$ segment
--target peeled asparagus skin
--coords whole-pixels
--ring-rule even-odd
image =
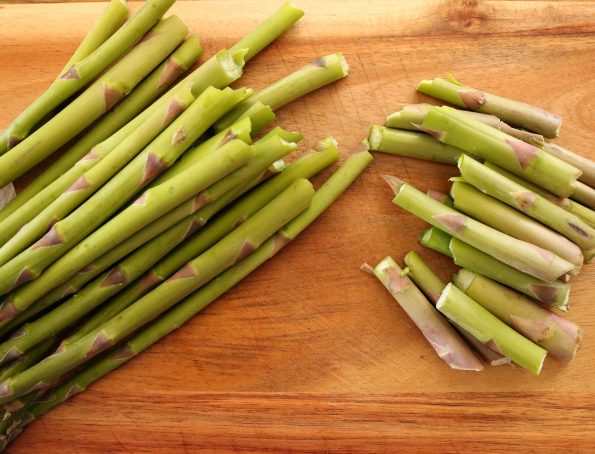
[[[423,80],[416,89],[421,92],[467,109],[494,115],[506,122],[543,135],[548,138],[557,137],[563,120],[558,116],[542,109],[531,105],[494,95],[462,84],[450,76],[448,80],[438,78],[431,80]]]
[[[579,155],[556,144],[546,142],[541,146],[545,151],[572,165],[582,171],[582,174],[579,178],[580,181],[591,187],[595,187],[595,162],[583,156]]]
[[[583,256],[580,248],[569,240],[526,215],[493,198],[486,195],[472,186],[462,181],[454,181],[451,187],[451,194],[454,200],[454,208],[490,226],[514,237],[534,244],[552,252],[572,263],[579,269],[583,263]]]
[[[448,284],[442,294],[436,306],[438,310],[455,323],[474,335],[477,339],[485,344],[490,345],[517,364],[538,375],[541,371],[547,351],[529,340],[509,327],[452,284]]]
[[[436,304],[447,283],[441,280],[416,252],[411,251],[405,255],[404,260],[406,267],[405,272],[410,279],[417,285],[433,304]],[[479,354],[486,361],[493,366],[509,364],[510,360],[501,354],[491,349],[487,346],[479,341],[472,335],[457,325],[453,325],[455,328],[465,339]]]
[[[258,101],[269,106],[275,111],[296,99],[313,91],[347,76],[349,71],[348,65],[342,54],[337,53],[321,57],[312,63],[255,93],[237,106],[215,124],[215,129],[219,131],[227,127],[243,115],[245,111]]]
[[[565,274],[574,268],[572,264],[552,253],[532,244],[519,240],[466,216],[455,210],[444,205],[419,191],[412,186],[392,176],[383,176],[395,194],[394,203],[410,212],[436,227],[480,249],[499,260],[536,277],[546,281],[552,281]]]
[[[566,197],[574,192],[574,185],[581,174],[580,170],[561,160],[547,153],[538,147],[515,138],[484,124],[460,111],[446,106],[442,107],[431,107],[421,125],[421,129],[429,133],[442,142],[458,148],[468,153],[472,153],[482,158],[508,170],[548,190],[561,197]]]
[[[427,134],[420,132],[392,129],[380,126],[374,125],[370,129],[368,140],[371,150],[432,161],[450,164],[456,164],[462,151],[448,145],[444,144]]]
[[[158,22],[163,15],[176,0],[148,0],[142,8],[125,24],[112,35],[98,48],[85,58],[77,62],[53,82],[51,86],[13,121],[0,137],[0,150],[10,150],[27,137],[34,126],[63,102],[85,86],[123,54]]]
[[[69,141],[98,118],[110,110],[122,99],[173,51],[183,39],[187,32],[185,25],[174,15],[160,23],[151,31],[152,37],[139,43],[129,52],[76,98],[39,128],[0,157],[0,187],[16,179]],[[98,52],[94,52],[90,57]]]
[[[156,69],[146,78],[127,96],[93,125],[72,145],[62,152],[58,158],[40,175],[22,190],[12,202],[0,211],[0,232],[7,232],[13,222],[20,227],[29,221],[77,180],[82,173],[94,165],[98,161],[93,159],[82,159],[90,152],[92,148],[106,139],[131,120],[171,86],[200,56],[203,50],[197,37],[192,35],[182,44]],[[134,128],[130,129],[124,136],[132,132]],[[10,217],[11,221],[3,222]]]
[[[595,251],[595,230],[581,219],[549,201],[543,197],[472,159],[462,154],[458,164],[463,180],[485,193],[519,210],[563,235],[581,248],[586,262],[590,261]]]
[[[368,266],[370,272],[375,275],[416,325],[441,359],[454,369],[480,371],[484,368],[481,362],[459,336],[454,329],[433,307],[409,278],[403,275],[402,271],[392,257],[386,257],[377,265],[373,269]]]
[[[175,306],[136,334],[123,344],[93,360],[89,366],[50,391],[41,402],[35,402],[20,411],[14,418],[18,422],[15,437],[25,425],[69,398],[85,389],[92,383],[139,354],[155,342],[176,329],[199,312],[205,307],[235,285],[259,266],[275,255],[309,225],[348,188],[371,161],[373,156],[366,152],[360,152],[347,159],[338,171],[315,193],[310,207],[252,253]]]
[[[143,326],[152,321],[162,313],[255,250],[278,230],[306,208],[310,204],[314,190],[311,184],[306,180],[299,180],[261,210],[207,251],[189,262],[168,280],[100,327],[30,368],[0,384],[0,405],[41,387],[116,344]]]
[[[573,323],[538,305],[512,290],[482,275],[462,269],[453,276],[453,283],[475,301],[501,320],[531,340],[547,350],[553,356],[567,363],[573,359],[582,336],[580,328]]]

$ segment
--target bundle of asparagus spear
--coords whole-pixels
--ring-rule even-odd
[[[395,194],[393,202],[432,225],[420,238],[422,245],[450,257],[460,268],[447,285],[413,251],[406,255],[404,270],[389,256],[374,267],[363,265],[380,280],[417,325],[442,359],[455,369],[483,370],[481,358],[493,365],[513,362],[539,375],[547,353],[568,364],[575,355],[581,336],[580,328],[554,311],[569,311],[570,280],[595,256],[595,163],[548,141],[558,136],[562,118],[542,109],[463,85],[450,76],[448,80],[438,79],[421,81],[416,90],[457,106],[409,105],[388,117],[385,126],[373,125],[368,138],[371,150],[456,165],[460,174],[451,178],[450,195],[431,190],[426,194],[394,176],[383,176]]]
[[[197,36],[186,37],[187,28],[178,17],[161,18],[175,0],[149,0],[126,23],[127,7],[121,0],[113,0],[50,88],[9,125],[0,138],[0,186],[7,185],[52,154],[58,158],[0,211],[0,437],[4,447],[32,420],[77,393],[174,330],[280,250],[310,224],[356,179],[372,159],[367,150],[357,150],[316,192],[308,179],[338,160],[337,143],[332,137],[321,140],[313,150],[287,164],[282,160],[295,151],[302,135],[276,127],[260,138],[255,137],[275,120],[274,111],[303,95],[348,75],[348,66],[341,54],[329,54],[259,91],[246,88],[232,89],[227,86],[241,77],[244,64],[295,23],[304,12],[287,3],[234,46],[214,55],[176,84],[203,52]]]

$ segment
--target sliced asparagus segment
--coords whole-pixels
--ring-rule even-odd
[[[462,151],[458,149],[442,143],[429,135],[419,132],[392,129],[380,126],[373,125],[370,130],[368,138],[371,150],[432,161],[452,164],[456,164]]]
[[[418,91],[467,109],[494,115],[506,122],[543,135],[548,138],[557,137],[563,120],[556,115],[534,106],[498,96],[464,85],[449,76],[449,80],[440,79],[426,80],[421,81],[417,88]]]
[[[508,288],[488,278],[465,269],[461,269],[458,273],[453,276],[453,283],[475,301],[501,320],[531,340],[547,350],[551,355],[567,363],[571,361],[574,357],[581,338],[581,331],[577,325],[537,305],[523,296]]]
[[[395,177],[383,176],[395,194],[394,203],[436,227],[480,249],[499,260],[540,279],[547,281],[552,281],[567,273],[574,268],[572,264],[551,252],[529,243],[519,240],[466,216],[457,211],[442,204]]]
[[[529,340],[509,327],[456,287],[449,282],[436,305],[438,310],[455,323],[474,335],[477,339],[497,350],[517,364],[538,375],[541,371],[547,351]]]

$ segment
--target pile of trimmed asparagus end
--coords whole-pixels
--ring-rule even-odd
[[[0,139],[0,187],[8,184],[51,154],[59,155],[53,164],[0,211],[0,435],[4,446],[34,419],[80,391],[170,333],[282,249],[322,213],[357,177],[373,159],[367,150],[357,150],[316,192],[308,179],[339,159],[336,141],[331,137],[321,140],[314,149],[287,164],[282,160],[295,151],[302,135],[276,127],[263,136],[254,138],[275,120],[275,110],[316,89],[346,76],[349,68],[340,53],[325,56],[261,90],[226,88],[242,76],[243,65],[303,16],[303,11],[287,3],[232,48],[218,52],[176,83],[203,53],[197,36],[186,37],[187,27],[175,16],[161,19],[174,0],[150,0],[124,24],[128,9],[122,1],[114,0],[49,89],[10,124]]]
[[[380,280],[417,325],[441,358],[454,368],[466,370],[483,370],[480,358],[493,365],[513,362],[539,375],[547,353],[566,364],[573,359],[581,337],[580,328],[554,311],[569,311],[569,282],[595,254],[595,163],[548,141],[559,134],[562,118],[539,108],[497,96],[463,85],[450,76],[449,80],[439,79],[422,81],[416,89],[459,108],[425,104],[409,105],[388,117],[385,126],[372,126],[368,139],[371,150],[457,165],[461,175],[451,178],[450,196],[430,189],[426,195],[395,176],[383,176],[396,196],[392,202],[432,225],[420,238],[422,245],[452,258],[461,269],[452,276],[452,283],[443,282],[413,251],[405,256],[406,269],[402,270],[392,258],[387,257],[375,267],[363,266]]]

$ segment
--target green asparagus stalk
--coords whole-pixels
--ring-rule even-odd
[[[575,183],[575,191],[570,197],[574,200],[590,208],[591,209],[595,209],[595,190],[589,186],[579,181]]]
[[[547,351],[529,340],[509,327],[456,287],[449,283],[443,292],[436,306],[438,310],[455,323],[472,334],[483,343],[497,350],[517,364],[525,368],[536,375],[540,373]]]
[[[443,360],[453,369],[481,371],[483,367],[482,363],[468,346],[459,336],[453,328],[432,306],[410,279],[406,276],[394,260],[390,257],[386,257],[374,268],[366,264],[361,268],[376,276],[420,330],[437,354]]]
[[[189,262],[167,281],[100,327],[79,340],[17,375],[12,377],[0,384],[0,404],[4,404],[33,390],[38,389],[119,342],[146,324],[150,322],[178,302],[256,249],[284,225],[294,218],[310,204],[314,190],[308,180],[299,180],[275,199],[218,243],[204,253]]]
[[[446,287],[447,283],[441,280],[434,272],[421,258],[417,253],[411,251],[405,255],[404,260],[407,267],[405,271],[407,275],[422,291],[434,305],[438,302],[441,294]],[[452,325],[478,353],[485,360],[492,366],[510,364],[510,359],[495,351],[476,339],[471,333],[456,325]]]
[[[383,176],[395,194],[393,202],[403,208],[434,226],[482,250],[495,258],[520,270],[545,281],[555,280],[575,267],[572,264],[552,253],[532,244],[519,240],[464,215],[438,202],[397,178],[388,175]]]
[[[431,107],[420,128],[430,133],[440,141],[469,153],[473,153],[562,197],[566,197],[574,192],[574,184],[582,172],[569,164],[547,153],[540,148],[517,139],[482,123],[455,109],[448,107]]]
[[[10,204],[0,211],[0,232],[6,232],[10,225],[3,222],[10,216],[13,223],[21,226],[29,221],[76,181],[82,174],[97,162],[95,159],[81,159],[90,152],[93,147],[106,139],[138,114],[168,88],[183,73],[198,60],[203,50],[197,37],[192,35],[174,53],[145,79],[128,95],[86,132],[38,177],[20,192]],[[128,136],[135,128],[130,128],[124,136]],[[18,214],[14,214],[18,209]]]
[[[244,58],[248,61],[282,34],[300,19],[305,13],[300,9],[288,2],[281,6],[281,8],[260,24],[260,26],[232,47],[231,50],[248,49],[248,52]]]
[[[420,234],[419,242],[425,247],[435,251],[452,258],[452,255],[450,249],[450,243],[452,239],[452,236],[445,232],[435,227],[431,227]]]
[[[22,371],[27,369],[38,362],[49,353],[50,349],[56,345],[56,338],[53,337],[49,337],[36,345],[36,346],[30,349],[27,353],[3,368],[0,373],[0,381],[3,381]]]
[[[582,175],[579,178],[579,180],[591,187],[595,187],[595,162],[583,156],[577,154],[558,145],[548,142],[544,142],[542,147],[547,153],[551,154],[577,168],[582,171]]]
[[[344,192],[372,160],[371,154],[362,151],[347,159],[343,165],[314,195],[310,207],[252,253],[177,305],[143,329],[114,351],[107,352],[93,361],[91,365],[54,389],[40,402],[34,403],[21,411],[17,418],[19,429],[64,401],[85,389],[89,385],[137,355],[154,343],[180,326],[217,298],[235,285],[259,266],[277,253],[309,225]]]
[[[461,181],[454,181],[451,187],[451,194],[454,200],[454,208],[490,226],[518,239],[526,241],[553,252],[576,266],[578,271],[583,263],[583,256],[580,248],[569,240],[522,213],[497,200],[486,195],[472,186]]]
[[[456,164],[462,151],[458,149],[442,143],[429,135],[419,132],[392,129],[380,126],[373,125],[370,130],[368,138],[371,150],[404,156],[451,164]]]
[[[585,261],[589,262],[595,253],[595,230],[579,218],[544,198],[474,160],[462,155],[458,165],[463,179],[483,192],[524,213],[560,233],[580,247],[583,251]]]
[[[237,118],[236,122],[245,118],[250,118],[252,125],[252,135],[256,135],[259,133],[276,119],[276,115],[271,107],[262,103],[261,101],[257,101]]]
[[[574,357],[581,338],[581,331],[577,325],[541,307],[514,291],[490,279],[462,268],[458,273],[453,276],[453,283],[462,291],[505,323],[526,337],[547,350],[553,356],[567,363],[571,361]]]
[[[0,137],[0,150],[10,150],[27,137],[32,129],[45,117],[63,102],[85,86],[123,54],[155,25],[174,2],[176,0],[148,0],[144,6],[123,26],[112,35],[101,45],[84,59],[77,62],[52,83],[50,87],[10,124]],[[1,187],[14,178],[3,174]],[[21,147],[18,154],[25,153],[26,149]],[[3,164],[9,161],[3,160]]]
[[[535,106],[504,98],[466,86],[457,81],[450,75],[448,80],[440,79],[424,80],[417,86],[417,91],[421,92],[445,101],[457,106],[471,110],[494,115],[506,122],[543,135],[548,138],[557,137],[562,121],[560,117]]]
[[[259,101],[264,104],[269,106],[275,111],[296,99],[348,75],[349,68],[347,62],[341,54],[331,54],[321,58],[265,88],[255,93],[237,106],[215,124],[215,129],[219,131],[226,128],[240,117],[254,104]]]
[[[111,0],[111,1],[78,47],[60,72],[61,75],[65,73],[74,65],[78,63],[95,51],[117,31],[126,20],[128,13],[128,8],[126,0]]]

